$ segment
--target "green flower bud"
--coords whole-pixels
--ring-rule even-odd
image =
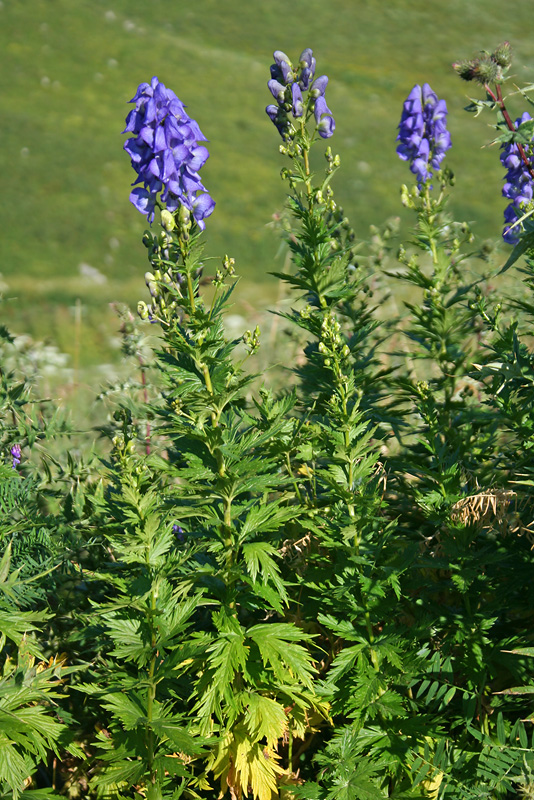
[[[190,211],[182,204],[179,209],[178,215],[179,221],[182,226],[186,226],[190,225],[191,218],[190,217]]]
[[[161,222],[162,226],[167,232],[171,232],[176,226],[175,220],[173,214],[166,209],[161,210]]]
[[[140,318],[144,320],[148,319],[149,313],[148,308],[145,302],[141,301],[140,300],[137,306],[137,311]]]
[[[475,79],[481,84],[494,83],[502,78],[502,74],[500,66],[496,62],[491,59],[484,59],[479,61],[474,74]]]
[[[509,67],[511,64],[511,47],[509,42],[506,41],[499,45],[496,49],[492,55],[492,58],[500,67],[505,68]]]
[[[470,81],[475,78],[476,62],[472,61],[465,60],[460,62],[457,62],[452,65],[454,69],[461,78],[466,81]]]

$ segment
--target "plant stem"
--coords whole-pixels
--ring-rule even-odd
[[[487,83],[484,87],[490,96],[498,105],[508,126],[509,130],[514,132],[517,130],[506,108],[501,87],[498,83],[496,86],[496,90],[495,94]],[[534,169],[529,160],[521,143],[516,143],[519,153],[531,177],[534,179]]]
[[[156,782],[157,775],[153,768],[155,754],[154,739],[154,733],[152,727],[154,702],[156,694],[156,685],[154,678],[156,663],[156,631],[154,625],[154,619],[156,611],[156,588],[153,580],[151,590],[149,617],[149,623],[151,630],[151,643],[152,655],[148,672],[147,711],[147,721],[146,725],[147,737],[147,763],[150,774],[150,780],[153,786]]]

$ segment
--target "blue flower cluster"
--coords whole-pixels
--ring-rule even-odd
[[[141,83],[131,101],[136,107],[128,113],[124,132],[136,134],[125,142],[124,147],[138,176],[132,185],[136,186],[130,194],[130,201],[152,223],[156,204],[161,191],[160,203],[172,212],[183,206],[189,210],[201,229],[205,228],[204,219],[212,213],[215,203],[201,182],[198,171],[205,163],[209,155],[207,148],[197,143],[206,140],[197,123],[187,115],[183,104],[176,95],[154,76],[151,83]]]
[[[505,224],[503,232],[503,238],[506,242],[514,244],[519,240],[520,226],[510,229],[511,225],[519,218],[522,207],[533,200],[533,178],[519,152],[517,144],[509,142],[501,146],[501,162],[507,169],[504,185],[502,191],[503,196],[511,200],[504,213]],[[516,128],[531,118],[527,111],[522,116],[516,120]]]
[[[432,175],[432,169],[439,169],[446,152],[451,146],[451,138],[446,126],[447,108],[444,100],[440,100],[426,82],[423,86],[415,85],[404,103],[397,139],[400,143],[397,148],[397,153],[402,160],[410,161],[410,169],[416,175],[419,186],[426,182]]]
[[[301,54],[299,60],[299,72],[295,71],[287,55],[281,51],[275,51],[273,55],[275,62],[271,67],[271,78],[268,82],[268,87],[277,103],[266,106],[266,111],[284,140],[290,136],[291,128],[289,113],[296,119],[302,117],[310,104],[305,102],[303,93],[307,93],[312,102],[317,131],[322,138],[330,138],[335,130],[335,121],[331,112],[326,103],[325,92],[328,82],[327,76],[323,75],[314,80],[316,62],[311,49],[307,48]]]

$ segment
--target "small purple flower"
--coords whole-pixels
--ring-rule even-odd
[[[505,224],[503,232],[503,239],[510,244],[515,244],[519,240],[520,226],[510,227],[520,217],[523,207],[531,203],[533,196],[533,179],[519,152],[517,144],[509,142],[501,145],[501,162],[507,169],[504,185],[502,191],[503,196],[513,201],[505,208],[504,216]],[[522,116],[516,120],[516,129],[521,124],[531,119],[528,113],[524,112]],[[531,148],[530,163],[534,166]]]
[[[12,457],[12,469],[16,469],[21,462],[21,448],[20,444],[15,444],[10,448],[10,453]]]
[[[212,213],[215,204],[200,179],[198,171],[205,163],[209,155],[207,148],[198,143],[206,141],[196,121],[189,117],[182,102],[154,76],[151,83],[141,83],[131,101],[136,107],[127,115],[125,132],[135,134],[124,143],[124,148],[131,158],[131,164],[138,175],[129,198],[134,205],[152,223],[156,204],[162,203],[172,212],[182,205],[190,211],[201,229],[205,228],[204,219]]]
[[[426,82],[423,86],[415,85],[404,103],[397,139],[400,143],[397,148],[397,153],[402,160],[410,161],[410,169],[416,175],[419,186],[425,183],[432,175],[432,169],[439,169],[446,152],[451,146],[451,138],[446,126],[447,108],[444,100],[440,100]]]
[[[324,75],[314,80],[316,65],[316,61],[310,48],[306,48],[301,54],[299,59],[298,70],[294,70],[288,56],[280,50],[273,54],[275,62],[270,68],[271,78],[268,82],[268,88],[278,104],[266,106],[266,113],[275,125],[284,140],[291,137],[290,112],[295,120],[305,116],[306,121],[314,114],[317,131],[322,138],[332,137],[335,129],[335,120],[324,98],[328,78]],[[309,93],[306,99],[304,93]]]
[[[297,118],[302,117],[304,109],[302,93],[299,84],[295,82],[291,85],[292,95],[292,112],[294,117]]]
[[[173,524],[172,529],[173,533],[176,534],[176,538],[180,541],[183,541],[185,537],[183,529],[178,525],[177,524]]]
[[[329,138],[333,135],[335,128],[335,121],[330,110],[327,105],[324,96],[321,96],[316,99],[314,110],[315,119],[317,124],[317,129],[321,138]]]
[[[316,61],[310,48],[306,48],[301,54],[300,59],[300,63],[301,71],[299,79],[299,85],[302,91],[307,91],[314,77],[316,65]]]

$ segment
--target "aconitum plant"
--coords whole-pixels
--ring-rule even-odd
[[[325,100],[325,92],[328,82],[328,77],[323,75],[314,80],[316,64],[311,48],[307,48],[300,54],[298,68],[294,68],[288,56],[283,51],[275,51],[273,55],[275,62],[271,67],[271,77],[267,85],[278,105],[271,104],[266,107],[266,113],[273,122],[284,140],[292,138],[296,129],[291,119],[301,119],[304,125],[313,114],[315,119],[316,130],[322,138],[330,138],[335,130],[335,120]]]
[[[512,226],[521,217],[521,212],[526,210],[533,198],[533,188],[534,182],[533,171],[533,165],[529,166],[523,158],[517,143],[509,141],[501,145],[501,162],[507,169],[504,185],[502,191],[503,196],[511,200],[504,212],[505,225],[503,232],[504,240],[513,244],[517,243],[519,236],[519,226]],[[524,112],[521,117],[516,120],[516,128],[532,119],[528,112]]]
[[[410,161],[410,169],[415,175],[420,186],[424,184],[432,175],[432,169],[439,169],[447,151],[451,146],[451,138],[446,126],[447,108],[445,101],[439,99],[427,82],[423,86],[415,85],[404,103],[397,139],[400,143],[397,148],[397,153],[402,160]]]
[[[191,212],[200,229],[205,229],[204,219],[212,213],[215,203],[200,180],[198,172],[209,156],[207,148],[199,143],[207,141],[196,121],[189,117],[183,104],[172,90],[168,89],[154,76],[150,83],[141,83],[131,101],[136,107],[127,115],[125,132],[136,134],[125,142],[124,148],[131,158],[132,165],[137,173],[130,199],[134,206],[152,223],[156,204],[172,212],[182,206]]]

